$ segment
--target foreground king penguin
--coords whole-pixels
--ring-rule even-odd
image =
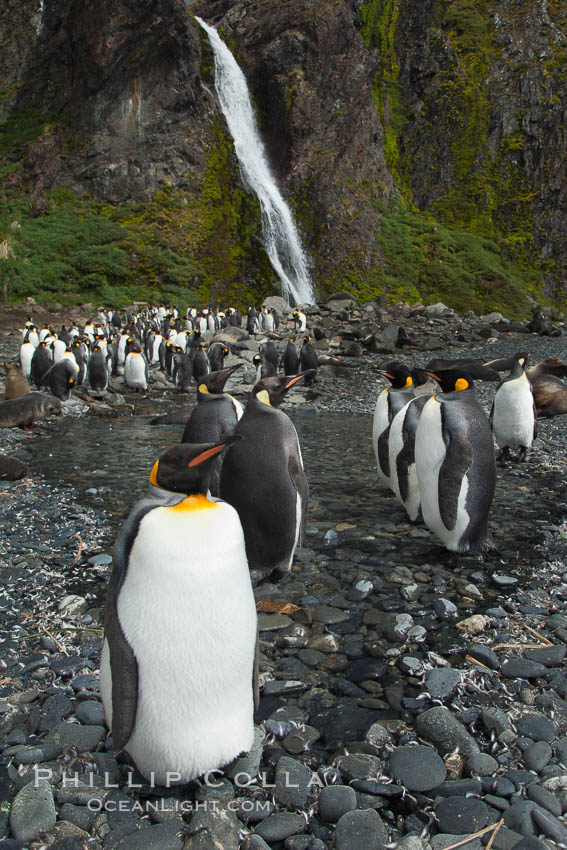
[[[414,451],[422,514],[425,523],[443,543],[447,549],[460,552],[486,550],[492,546],[487,527],[488,515],[494,494],[496,479],[496,464],[493,440],[488,418],[475,396],[472,379],[462,369],[426,372],[440,384],[442,392],[431,397],[424,406],[417,425]]]
[[[221,767],[252,747],[256,673],[255,657],[257,618],[241,525],[236,511],[227,503],[207,498],[210,464],[226,448],[243,439],[235,435],[215,444],[181,444],[168,449],[154,465],[150,478],[150,494],[135,505],[116,540],[113,571],[108,590],[105,613],[105,636],[100,669],[101,697],[115,748],[126,750],[144,777],[157,784],[168,785],[172,780],[187,782],[209,770]]]

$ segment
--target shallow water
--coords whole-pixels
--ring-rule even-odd
[[[472,568],[480,559],[475,555],[458,556],[446,552],[422,525],[412,526],[392,494],[378,484],[371,441],[372,416],[368,415],[322,412],[310,407],[288,410],[297,428],[310,489],[309,525],[305,546],[324,550],[324,532],[340,523],[348,523],[352,528],[340,530],[341,546],[328,555],[344,557],[347,549],[384,568],[397,564],[418,566],[424,563],[438,563],[447,566],[456,561],[469,561]],[[34,464],[52,483],[72,484],[84,504],[105,510],[114,535],[135,502],[145,494],[150,472],[155,461],[167,448],[180,440],[184,425],[150,425],[153,413],[108,420],[89,416],[69,417],[52,424],[47,433],[33,441]],[[545,535],[564,515],[562,474],[547,463],[551,453],[544,433],[528,464],[511,464],[499,469],[496,493],[490,516],[490,527],[498,549],[488,560],[492,566],[515,570],[528,578],[542,561],[539,549]]]

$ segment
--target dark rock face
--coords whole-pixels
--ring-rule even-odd
[[[201,56],[197,27],[180,0],[160,0],[159,4],[124,0],[109,2],[47,2],[37,28],[35,51],[27,55],[27,66],[22,72],[23,83],[14,104],[16,112],[35,107],[58,116],[64,110],[67,120],[65,132],[45,133],[29,154],[26,166],[27,180],[35,195],[55,185],[65,185],[107,201],[147,200],[164,181],[181,187],[188,184],[186,173],[203,166],[203,146],[194,139],[217,106],[207,94],[205,103],[199,72]]]
[[[402,195],[442,224],[495,240],[510,257],[542,268],[546,295],[561,294],[567,274],[566,186],[567,134],[563,85],[567,20],[561,4],[491,0],[481,5],[413,0],[381,5],[374,0],[295,0],[281,4],[253,0],[201,0],[188,6],[181,0],[44,0],[9,0],[0,31],[0,116],[35,109],[55,118],[30,147],[18,179],[41,211],[44,192],[59,185],[110,203],[148,200],[165,184],[182,190],[200,206],[209,156],[219,149],[219,128],[224,128],[213,87],[212,57],[207,40],[192,17],[194,13],[221,27],[248,79],[273,168],[291,204],[309,254],[313,257],[319,292],[324,295],[348,284],[361,292],[382,286],[388,272],[379,242],[383,212],[393,194]],[[237,167],[217,177],[219,185],[241,186]],[[258,236],[256,225],[241,228],[240,241],[250,246]],[[410,280],[425,298],[436,285]]]
[[[341,273],[357,267],[361,276],[381,263],[380,248],[373,235],[379,231],[380,215],[372,202],[386,203],[394,183],[384,156],[384,136],[371,90],[379,64],[378,52],[366,50],[358,16],[359,4],[347,2],[320,3],[315,0],[277,4],[260,1],[232,3],[221,1],[199,5],[206,20],[221,24],[238,45],[238,58],[248,78],[261,116],[262,129],[273,167],[284,187],[293,196],[296,215],[308,241],[308,249],[316,257],[320,281],[335,287]]]

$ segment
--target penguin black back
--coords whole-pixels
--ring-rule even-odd
[[[309,489],[303,466],[296,430],[288,416],[277,408],[288,390],[304,376],[269,377],[257,383],[250,394],[244,414],[238,424],[235,433],[244,436],[245,440],[233,448],[224,461],[221,473],[220,496],[235,507],[240,517],[244,533],[252,583],[256,584],[269,576],[276,579],[290,572],[296,546],[302,541],[305,526]],[[249,451],[241,450],[247,442]]]

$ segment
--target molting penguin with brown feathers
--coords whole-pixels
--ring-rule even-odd
[[[493,498],[496,480],[496,464],[493,438],[488,418],[475,396],[472,379],[462,368],[429,374],[441,385],[442,392],[431,397],[424,406],[417,426],[415,442],[415,458],[423,520],[449,550],[461,552],[470,550],[479,551],[489,549],[493,545],[488,532],[488,515]]]
[[[246,438],[234,446],[223,462],[220,483],[220,495],[238,511],[243,527],[252,583],[256,584],[269,577],[275,581],[290,572],[296,547],[302,543],[306,521],[309,489],[303,466],[302,456],[296,429],[287,415],[278,408],[288,390],[306,375],[302,374],[295,376],[273,377],[259,381],[252,389],[244,413],[234,432]]]
[[[241,439],[234,436],[216,444],[180,444],[167,450],[154,466],[149,482],[164,495],[142,499],[134,506],[117,539],[114,552],[114,565],[105,607],[105,637],[100,668],[100,688],[107,723],[111,729],[114,747],[128,752],[143,776],[153,783],[188,782],[207,771],[220,768],[251,748],[254,736],[253,713],[257,687],[257,613],[247,563],[242,528],[236,511],[229,504],[207,498],[209,466],[217,455]]]

